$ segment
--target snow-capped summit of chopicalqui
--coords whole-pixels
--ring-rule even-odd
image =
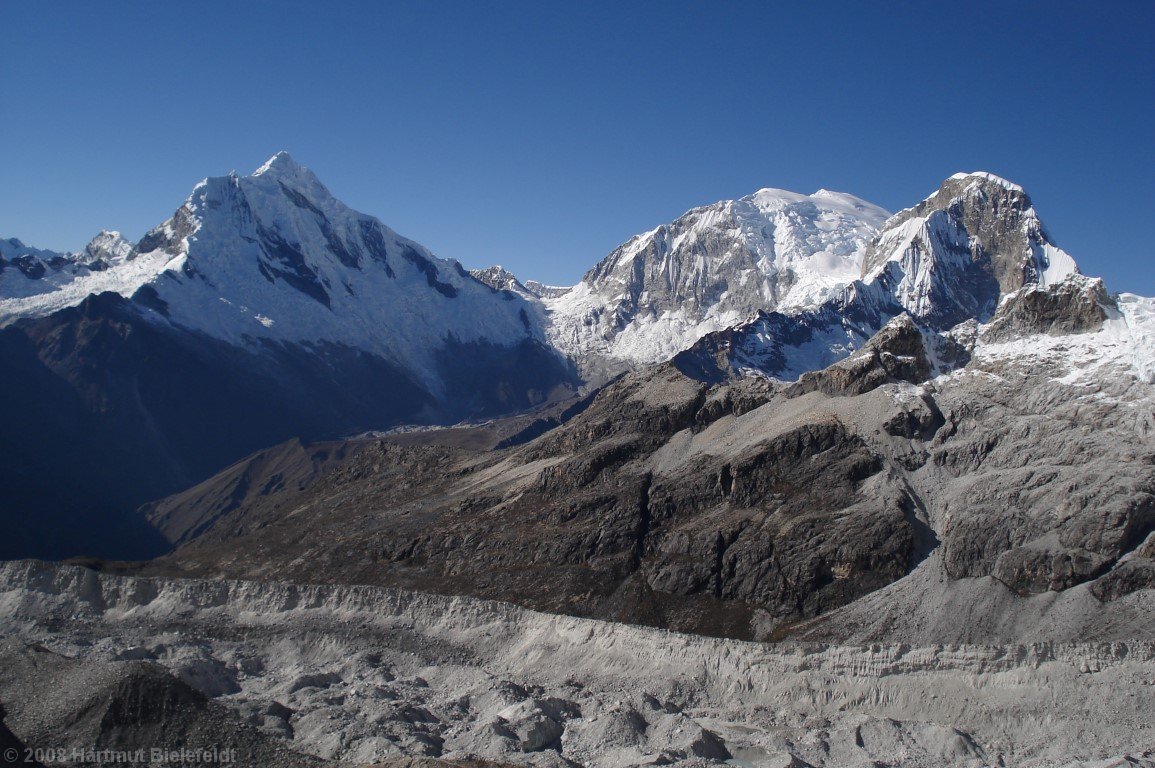
[[[821,304],[761,311],[748,321],[705,336],[681,357],[682,363],[718,376],[719,369],[746,372],[789,381],[847,358],[894,319],[903,315],[929,339],[933,357],[941,346],[958,359],[955,338],[974,337],[973,327],[990,322],[1008,299],[1022,291],[1037,291],[1030,300],[1048,305],[1041,315],[1060,314],[1081,285],[1074,260],[1052,242],[1023,187],[992,174],[978,172],[954,174],[925,200],[886,219],[863,251],[858,279],[850,280]],[[1146,332],[1133,330],[1142,313],[1130,312],[1131,303],[1123,315],[1128,337]],[[1084,317],[1055,321],[1054,328],[1095,325]],[[1105,298],[1103,318],[1122,311]],[[1086,310],[1087,317],[1098,317],[1097,311]],[[1135,369],[1147,370],[1141,360]],[[973,330],[957,329],[967,323]]]

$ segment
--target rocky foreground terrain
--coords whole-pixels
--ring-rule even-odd
[[[678,765],[805,766],[1155,765],[1155,721],[1155,645],[1152,641],[986,645],[947,645],[790,643],[770,646],[534,612],[506,604],[377,588],[112,576],[77,567],[24,561],[0,567],[0,608],[4,615],[0,690],[10,728],[33,747],[130,747],[141,744],[237,748],[243,765],[443,765],[412,759],[428,755],[457,765],[592,766]]]
[[[1132,342],[1147,300],[1106,297],[1097,282],[1080,278],[1048,290],[1015,292],[983,326],[959,329],[953,341],[966,364],[942,374],[942,347],[901,316],[846,360],[791,382],[733,375],[713,384],[700,372],[728,365],[733,347],[695,348],[666,365],[624,376],[590,397],[515,420],[449,430],[420,430],[309,445],[295,441],[254,455],[203,484],[147,507],[143,512],[178,548],[169,556],[144,564],[92,563],[104,570],[20,560],[0,566],[0,615],[4,615],[0,695],[12,735],[29,745],[227,747],[251,765],[515,766],[1094,766],[1155,765],[1155,613],[1150,385]]]

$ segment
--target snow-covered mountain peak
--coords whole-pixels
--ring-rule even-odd
[[[821,205],[834,210],[841,210],[847,214],[859,216],[866,220],[879,226],[891,216],[890,212],[883,208],[852,194],[824,189],[820,189],[810,196],[811,200],[820,201]]]
[[[498,291],[508,290],[520,293],[528,293],[527,289],[515,275],[501,265],[494,265],[484,269],[470,270],[470,274],[479,281]]]
[[[808,199],[807,195],[779,188],[767,187],[759,190],[743,199],[749,200],[766,209],[774,209],[779,208]]]
[[[85,247],[82,261],[91,266],[103,261],[106,268],[124,261],[132,257],[135,251],[134,245],[123,237],[119,231],[101,230]]]
[[[337,200],[310,170],[282,151],[249,176],[228,175],[203,179],[169,220],[149,232],[134,249],[113,233],[102,233],[90,246],[91,268],[68,274],[61,271],[53,284],[40,280],[32,297],[25,280],[10,279],[16,289],[0,291],[0,322],[22,316],[36,316],[80,303],[88,294],[108,291],[136,297],[162,320],[242,347],[268,348],[268,342],[310,346],[337,345],[374,354],[413,373],[435,394],[442,392],[438,357],[447,344],[509,346],[544,341],[538,310],[519,295],[499,296],[469,275],[456,261],[437,258],[424,247]]]
[[[253,172],[252,176],[257,177],[268,174],[276,177],[291,176],[299,173],[305,169],[295,161],[287,151],[282,150],[272,156]]]
[[[334,203],[347,210],[346,206],[337,200],[311,169],[298,163],[286,152],[279,152],[248,177],[242,177],[242,183],[248,187],[273,192],[287,188],[303,195],[313,202],[319,205]]]
[[[807,195],[777,188],[763,188],[748,196],[733,202],[729,205],[752,204],[765,212],[775,212],[792,206],[804,208],[806,203],[810,203],[820,210],[842,213],[860,218],[878,227],[890,216],[889,212],[852,194],[820,189],[813,194]]]
[[[213,177],[200,184],[174,216],[147,236],[138,250],[164,266],[151,285],[170,321],[237,343],[263,338],[292,343],[337,343],[372,352],[422,374],[430,386],[436,386],[434,354],[450,338],[462,343],[480,341],[504,346],[544,337],[522,297],[498,298],[451,260],[440,259],[416,242],[404,238],[374,218],[353,210],[335,198],[311,171],[280,152],[250,176]]]
[[[825,301],[858,276],[866,246],[890,213],[851,195],[826,191],[809,195],[768,187],[747,196],[692,209],[673,222],[629,239],[593,268],[571,292],[544,299],[551,312],[551,336],[557,346],[577,358],[591,354],[630,363],[658,362],[686,348],[705,334],[745,320],[759,310],[811,306]]]
[[[533,302],[536,309],[541,310],[539,300],[558,298],[573,289],[567,286],[551,286],[532,280],[521,281],[516,275],[500,265],[495,265],[484,269],[474,269],[468,271],[476,280],[489,286],[497,291],[511,291]]]
[[[949,178],[926,200],[891,217],[868,248],[861,268],[864,281],[879,285],[920,321],[944,328],[971,317],[985,322],[997,308],[999,297],[1031,284],[1052,285],[1079,271],[1073,259],[1051,241],[1026,192],[1018,185],[988,173],[960,173]]]

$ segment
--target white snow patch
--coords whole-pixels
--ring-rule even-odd
[[[961,172],[953,174],[950,178],[952,180],[962,180],[972,178],[984,180],[996,183],[1009,191],[1023,193],[1024,189],[1021,186],[995,174],[983,171],[976,171],[974,172]]]
[[[998,343],[977,343],[972,357],[979,363],[1010,362],[1020,365],[1047,366],[1061,370],[1052,380],[1068,385],[1078,386],[1101,381],[1107,376],[1129,371],[1138,381],[1148,385],[1155,384],[1155,299],[1122,293],[1117,299],[1119,311],[1110,310],[1102,328],[1098,332],[1060,335],[1039,334]]]

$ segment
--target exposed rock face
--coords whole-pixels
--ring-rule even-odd
[[[1117,304],[1107,293],[1102,280],[1074,276],[1049,289],[1028,286],[1007,296],[983,334],[984,341],[995,343],[1037,334],[1062,335],[1100,331],[1109,311],[1117,311]]]
[[[1146,337],[1135,317],[1125,322],[1102,291],[1101,282],[1076,276],[1047,289],[1026,288],[1007,297],[990,324],[982,328],[969,370],[986,373],[985,377],[966,377],[967,386],[944,391],[936,398],[947,419],[950,439],[931,451],[930,461],[946,473],[957,497],[944,503],[942,563],[952,577],[990,575],[1022,594],[1063,590],[1112,572],[1093,592],[1103,595],[1124,593],[1105,583],[1129,584],[1134,566],[1125,564],[1155,524],[1155,457],[1148,420],[1152,393],[1146,379],[1143,353],[1134,356]]]
[[[477,280],[498,291],[509,291],[525,298],[541,300],[559,298],[570,291],[572,287],[550,286],[534,280],[522,281],[510,271],[499,265],[482,269],[470,270],[470,274]]]
[[[1028,196],[1020,187],[990,174],[959,174],[946,181],[932,197],[888,220],[867,250],[861,272],[865,280],[883,285],[916,320],[944,330],[971,317],[985,321],[993,314],[999,297],[1031,284],[1050,285],[1077,271],[1072,259],[1050,242]]]
[[[470,270],[470,274],[477,280],[498,291],[508,290],[516,293],[533,295],[527,288],[515,275],[500,265],[496,265],[485,269]]]
[[[675,356],[672,362],[689,376],[713,382],[718,382],[752,373],[791,382],[808,372],[823,369],[842,359],[861,346],[871,336],[872,328],[885,322],[885,316],[872,312],[869,317],[850,311],[833,301],[821,307],[793,314],[760,312],[750,321],[704,336],[691,347]]]
[[[931,378],[932,366],[928,358],[923,333],[909,316],[905,314],[889,322],[856,353],[824,370],[804,374],[787,391],[793,395],[816,391],[831,395],[853,395],[862,394],[888,383],[903,382],[918,384]]]
[[[225,755],[221,762],[289,768],[324,765],[317,758],[292,752],[258,731],[241,723],[229,710],[186,685],[158,665],[145,662],[93,663],[67,658],[44,649],[8,640],[0,647],[3,662],[0,677],[0,697],[9,704],[9,722],[27,744],[46,750],[56,750],[71,761],[72,750],[96,752],[96,764],[124,763],[115,754],[142,750],[143,760],[134,761],[144,765],[164,765],[166,759],[154,759],[152,750],[201,750],[214,757]],[[112,755],[108,760],[98,757],[105,749]]]
[[[904,488],[887,477],[884,459],[834,414],[818,412],[792,424],[776,424],[773,412],[757,406],[774,396],[758,380],[710,388],[666,367],[648,375],[631,374],[602,392],[584,412],[525,447],[479,456],[445,446],[401,447],[383,443],[356,448],[352,460],[300,494],[290,487],[281,498],[214,514],[221,497],[236,498],[239,492],[217,482],[183,495],[183,509],[202,509],[199,525],[206,530],[170,561],[186,569],[216,568],[236,545],[248,549],[246,573],[293,567],[305,578],[345,578],[511,598],[537,607],[655,624],[714,634],[748,636],[778,621],[814,615],[903,576],[915,560],[914,502]],[[300,522],[348,532],[337,541],[304,534],[275,510],[312,509]],[[732,427],[747,433],[742,447],[716,452]],[[249,463],[246,477],[262,465]],[[266,483],[260,474],[248,482]]]
[[[1098,599],[1105,602],[1113,601],[1140,591],[1155,589],[1155,535],[1148,535],[1146,541],[1133,551],[1105,576],[1091,584],[1090,592]]]
[[[939,469],[947,492],[942,498],[943,560],[948,574],[954,578],[990,575],[1021,593],[1061,590],[1098,577],[1141,543],[1155,522],[1155,457],[1150,446],[1133,440],[1119,445],[1127,426],[1110,428],[1087,402],[1067,402],[1050,413],[1032,413],[1021,404],[1023,393],[976,380],[965,401],[951,396],[937,398],[952,438],[932,450],[929,464]],[[1032,398],[1055,397],[1054,389],[1037,383]],[[1079,440],[1071,440],[1072,421],[1081,426]]]

